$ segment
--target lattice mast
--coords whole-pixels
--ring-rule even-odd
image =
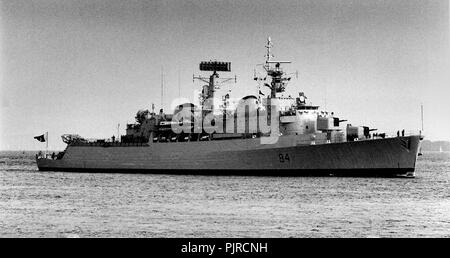
[[[283,70],[279,65],[286,63],[291,63],[291,61],[275,61],[271,59],[275,56],[271,52],[273,45],[269,36],[268,38],[266,48],[267,48],[266,59],[265,63],[263,66],[268,76],[272,77],[271,78],[270,84],[266,83],[264,85],[271,89],[270,98],[276,98],[276,93],[284,92],[288,82],[288,81],[292,80],[290,76],[286,76]]]
[[[218,73],[218,71],[227,72],[231,72],[231,62],[206,61],[201,62],[199,67],[201,71],[210,71],[214,72],[208,77],[198,76],[193,75],[193,81],[198,80],[208,84],[203,86],[202,92],[200,95],[200,105],[202,106],[202,110],[207,111],[214,111],[215,107],[214,100],[215,95],[215,91],[219,89],[224,84],[233,80],[234,80],[235,84],[237,80],[236,76],[229,78],[220,78]]]

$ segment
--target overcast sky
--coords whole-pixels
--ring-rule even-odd
[[[192,1],[38,0],[1,0],[0,34],[1,40],[0,63],[1,96],[0,149],[41,149],[45,146],[32,138],[47,131],[50,136],[50,149],[64,149],[60,136],[65,133],[76,133],[88,138],[109,137],[117,133],[117,123],[121,124],[122,133],[127,122],[133,122],[137,109],[150,109],[153,102],[159,109],[161,102],[161,66],[165,75],[164,108],[179,94],[177,82],[181,81],[181,95],[193,100],[193,89],[200,89],[201,84],[192,82],[192,73],[199,74],[198,65],[199,61],[214,59],[232,62],[232,72],[221,76],[237,75],[238,83],[232,86],[232,98],[256,93],[252,69],[264,60],[266,38],[271,35],[274,45],[273,51],[277,59],[289,60],[293,63],[285,67],[289,72],[299,71],[299,79],[289,83],[287,95],[303,90],[312,102],[331,111],[355,125],[367,125],[389,133],[399,129],[420,130],[420,106],[422,102],[425,110],[425,134],[429,140],[450,140],[449,19],[449,2],[417,0],[381,1],[372,0],[338,1],[313,0],[309,1]]]

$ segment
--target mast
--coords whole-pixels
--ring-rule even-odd
[[[193,75],[193,80],[197,79],[203,82],[207,83],[207,85],[204,85],[202,91],[200,98],[200,104],[205,112],[214,112],[215,105],[214,100],[215,91],[220,89],[221,85],[228,82],[234,80],[235,84],[237,80],[236,76],[233,78],[219,78],[218,71],[225,72],[231,72],[231,63],[229,62],[207,61],[201,62],[199,67],[201,71],[211,71],[212,73],[209,77],[197,76]]]
[[[48,141],[49,143],[48,136],[48,130],[45,134],[45,137],[44,138],[46,142],[46,147],[45,156],[47,159],[48,151]]]
[[[421,129],[422,133],[424,129],[423,116],[423,103],[421,103]]]
[[[164,73],[163,66],[161,66],[161,109],[165,108],[164,107],[163,104],[164,106],[164,99],[163,101],[164,97]]]
[[[273,42],[272,44],[271,39],[269,36],[267,40],[267,45],[265,47],[267,48],[266,59],[266,65],[267,69],[266,70],[269,68],[268,64],[270,61],[272,57],[274,57],[271,53],[271,49],[273,46]]]
[[[181,90],[180,75],[180,69],[178,69],[178,94],[179,92],[178,96],[180,99],[181,95]]]
[[[290,81],[291,77],[285,76],[285,72],[281,69],[281,64],[292,63],[289,61],[276,61],[272,60],[273,55],[271,49],[272,51],[273,44],[270,37],[268,37],[266,46],[267,50],[265,57],[266,57],[265,64],[264,62],[263,67],[270,78],[270,83],[264,83],[264,85],[270,89],[270,96],[267,97],[267,109],[268,121],[271,121],[272,117],[272,99],[276,99],[276,94],[279,93],[284,92],[287,85],[288,81]],[[259,78],[255,76],[255,80],[266,81],[266,77],[262,78]]]
[[[117,139],[119,143],[120,141],[120,128],[119,130],[120,126],[120,123],[118,123],[117,128]]]
[[[283,92],[285,91],[285,87],[287,86],[287,82],[290,81],[291,77],[286,77],[284,72],[281,67],[281,64],[290,63],[292,62],[288,61],[275,61],[271,59],[274,57],[271,52],[271,48],[274,47],[270,37],[268,37],[266,48],[267,48],[266,60],[264,66],[263,66],[267,73],[267,75],[271,77],[271,81],[270,84],[265,83],[265,86],[269,87],[271,90],[270,98],[276,98],[276,93]]]

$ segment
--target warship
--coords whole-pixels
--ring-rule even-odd
[[[199,104],[187,103],[177,105],[173,112],[166,114],[162,108],[157,114],[152,104],[152,110],[139,110],[136,115],[136,123],[127,124],[126,134],[108,139],[87,139],[75,134],[66,134],[61,137],[67,145],[64,151],[52,155],[40,153],[36,155],[37,167],[41,171],[93,172],[116,173],[154,173],[218,175],[323,176],[357,176],[414,177],[415,167],[421,141],[423,137],[422,132],[405,135],[404,131],[395,135],[380,132],[367,126],[353,126],[334,114],[308,102],[305,94],[300,92],[294,97],[284,95],[286,87],[296,73],[287,74],[282,67],[291,62],[275,60],[272,54],[273,44],[269,36],[266,46],[265,62],[260,65],[261,74],[254,74],[256,94],[243,97],[233,107],[228,93],[220,98],[214,95],[222,84],[232,81],[237,78],[222,78],[218,72],[231,72],[231,62],[205,61],[200,63],[200,71],[212,72],[209,77],[193,76],[193,80],[198,80],[206,83],[199,95]],[[260,87],[270,88],[270,94],[264,95]]]

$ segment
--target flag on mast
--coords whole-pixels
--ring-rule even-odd
[[[36,136],[33,138],[41,142],[46,142],[47,138],[46,135],[47,133],[37,136]]]

